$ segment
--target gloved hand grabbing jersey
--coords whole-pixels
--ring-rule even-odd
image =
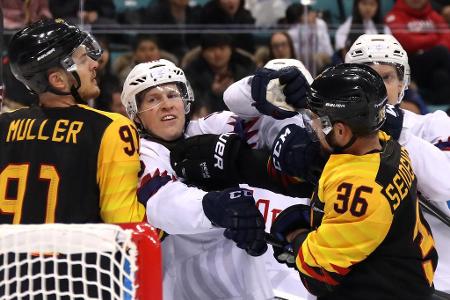
[[[219,135],[211,135],[213,134],[195,136],[187,139],[176,145],[171,151],[170,155],[172,168],[174,169],[178,176],[183,177],[194,183],[198,186],[206,190],[215,190],[239,184],[239,177],[236,161],[241,147],[244,147],[238,135],[230,133]]]
[[[279,133],[274,142],[272,149],[272,164],[275,169],[290,176],[297,177],[316,185],[327,159],[322,152],[319,141],[312,141],[306,129],[294,124],[291,124],[284,127]]]
[[[284,263],[293,268],[295,267],[295,259],[301,244],[310,230],[310,206],[301,204],[297,204],[284,209],[277,217],[273,223],[270,232],[276,239],[285,245],[284,247],[279,247],[273,246],[274,256],[279,263]],[[287,241],[286,236],[290,233],[300,229],[305,229],[305,233],[300,234],[297,238],[290,242]]]
[[[283,92],[284,96],[286,97],[285,102],[297,109],[306,108],[306,95],[309,88],[309,85],[305,77],[299,69],[293,66],[275,70],[264,68],[257,70],[251,82],[251,93],[252,97],[255,102],[254,105],[257,110],[263,114],[271,116],[276,119],[283,119],[295,116],[298,112],[289,111],[278,107],[267,100],[267,88],[271,79],[279,79],[280,85],[284,85]]]
[[[229,188],[222,191],[216,191],[207,193],[203,198],[202,204],[204,212],[211,222],[215,225],[226,229],[224,233],[225,237],[234,241],[238,247],[244,249],[249,255],[256,256],[262,255],[267,249],[267,245],[264,239],[265,231],[265,222],[262,215],[256,206],[254,197],[251,190],[240,188]]]

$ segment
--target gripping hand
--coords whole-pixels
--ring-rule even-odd
[[[270,232],[277,240],[284,244],[284,247],[273,247],[274,255],[275,259],[280,263],[284,263],[288,265],[288,267],[295,267],[295,259],[296,253],[292,244],[287,242],[286,235],[298,229],[310,229],[310,207],[302,204],[298,204],[289,207],[282,211],[277,217],[273,223]]]
[[[276,138],[272,148],[272,163],[275,169],[290,176],[297,177],[308,181],[314,184],[317,182],[326,160],[322,157],[322,153],[320,143],[317,141],[312,141],[307,131],[303,128],[294,124],[291,124],[284,127],[280,132]]]
[[[172,168],[174,169],[178,176],[185,178],[189,182],[193,183],[207,190],[221,189],[239,183],[239,176],[236,162],[242,143],[238,135],[230,133],[219,135],[211,135],[213,134],[195,136],[187,139],[177,144],[171,151],[170,155]]]
[[[297,113],[295,109],[305,108],[306,104],[306,95],[309,88],[309,85],[306,79],[299,69],[295,67],[289,67],[278,70],[273,70],[265,68],[260,69],[257,71],[252,79],[251,90],[252,97],[255,102],[254,105],[258,111],[263,114],[271,116],[276,119],[283,119],[295,116]],[[274,98],[281,98],[285,97],[284,101],[279,99],[267,99],[269,83],[275,79],[279,79],[279,86],[275,85],[269,88],[272,89],[279,89],[283,86],[281,95]],[[281,108],[274,104],[272,104],[280,100],[292,108],[290,110]],[[274,91],[275,94],[281,91]]]
[[[387,105],[386,108],[386,118],[385,122],[381,128],[383,131],[390,135],[393,139],[398,140],[400,136],[403,125],[403,120],[404,114],[400,107],[399,106]]]
[[[231,188],[221,191],[208,192],[203,198],[202,204],[204,212],[211,222],[215,225],[226,229],[224,233],[225,237],[234,241],[238,247],[244,249],[249,255],[256,256],[262,255],[267,249],[267,245],[264,238],[265,232],[265,222],[262,215],[256,206],[251,190],[240,188]]]

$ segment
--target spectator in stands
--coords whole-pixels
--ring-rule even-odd
[[[40,19],[47,19],[52,18],[52,14],[49,9],[48,0],[30,0],[26,1],[10,0],[0,0],[0,6],[3,12],[3,22],[4,28],[9,29],[17,29],[22,28]]]
[[[284,16],[286,10],[288,6],[293,1],[289,0],[273,0],[269,1],[253,0],[246,0],[245,8],[249,10],[254,17],[256,26],[271,26],[276,25],[277,21]]]
[[[167,52],[160,49],[158,41],[156,37],[143,34],[136,36],[132,44],[132,51],[124,54],[118,57],[113,63],[113,71],[119,78],[122,85],[126,77],[136,64],[147,62],[163,58],[167,59],[177,64],[177,58],[173,55]]]
[[[209,35],[206,34],[201,37],[201,50],[199,56],[190,62],[185,69],[186,75],[193,88],[197,100],[193,106],[193,113],[195,117],[201,117],[210,113],[227,109],[223,101],[223,93],[227,87],[236,81],[254,72],[255,66],[250,56],[246,56],[240,51],[236,50],[233,46],[230,35],[213,34]]]
[[[111,81],[104,82],[101,86],[101,92],[98,98],[96,98],[94,105],[96,109],[98,109],[109,112],[113,112],[121,114],[128,117],[126,113],[125,108],[121,101],[122,86],[117,78],[112,78]]]
[[[432,7],[443,16],[446,21],[450,24],[450,0],[431,0]]]
[[[335,40],[335,50],[345,49],[343,54],[345,54],[349,48],[362,33],[371,34],[384,33],[389,34],[390,32],[389,28],[383,25],[383,19],[381,13],[381,0],[354,0],[353,5],[352,16],[348,17],[346,21],[337,29]]]
[[[269,57],[268,61],[273,59],[284,58],[295,58],[295,50],[292,39],[291,39],[290,35],[285,32],[281,31],[280,32],[276,32],[271,35],[269,51]]]
[[[115,6],[113,0],[85,0],[84,7],[84,11],[80,12],[80,16],[85,23],[94,25],[103,24],[117,24],[116,19]]]
[[[71,23],[80,23],[80,19],[86,24],[96,25],[101,24],[117,24],[116,19],[115,6],[113,0],[84,0],[84,8],[81,12],[80,1],[52,0],[48,0],[49,2],[50,10],[55,17],[62,18]]]
[[[269,47],[264,46],[257,49],[254,55],[254,59],[256,64],[258,68],[262,67],[270,60],[274,59],[291,58],[296,59],[294,46],[290,35],[283,31],[279,31],[273,33],[270,38]]]
[[[74,24],[76,24],[80,22],[80,20],[78,14],[80,9],[79,5],[79,1],[54,0],[48,0],[49,6],[49,8],[51,12],[55,18],[62,18],[68,22]]]
[[[296,57],[304,63],[307,69],[311,71],[313,75],[317,73],[317,70],[321,70],[325,65],[329,64],[333,51],[327,25],[325,21],[317,16],[317,12],[313,10],[308,6],[306,7],[298,3],[295,3],[288,7],[286,14],[286,19],[289,24],[292,24],[288,32],[288,33],[292,39],[295,49]],[[308,10],[307,15],[305,20],[305,9]]]
[[[120,113],[127,117],[125,110],[120,100],[121,88],[122,86],[119,79],[116,75],[112,73],[111,68],[109,42],[106,37],[98,37],[99,44],[100,44],[103,50],[102,55],[98,61],[99,64],[97,70],[97,74],[96,79],[97,83],[100,88],[100,94],[95,100],[94,104],[95,108],[100,109],[105,111],[114,112]]]
[[[410,87],[405,92],[404,98],[400,104],[401,109],[405,109],[421,115],[425,115],[430,112],[429,111],[421,95],[417,92],[417,87],[412,87],[410,84]]]
[[[239,28],[239,25],[246,28],[250,25],[252,25],[256,22],[250,12],[244,8],[245,0],[211,0],[203,6],[200,17],[200,23],[205,24],[220,24],[222,29],[234,29]],[[235,42],[235,45],[243,49],[252,53],[254,52],[254,39],[252,34],[233,34],[233,38]]]
[[[38,103],[38,97],[29,90],[19,81],[15,78],[10,69],[8,56],[6,56],[2,59],[3,67],[3,79],[5,87],[4,92],[0,113],[12,111],[24,107],[29,107]]]
[[[151,3],[145,12],[145,16],[142,23],[171,25],[171,31],[177,30],[177,31],[185,29],[187,25],[199,24],[200,6],[189,6],[189,0],[159,0]],[[181,32],[176,34],[169,34],[163,33],[158,36],[161,48],[162,48],[176,55],[180,58],[190,49],[198,45],[198,36],[194,34],[186,34]]]
[[[448,25],[442,16],[432,9],[431,5],[428,0],[398,0],[391,11],[387,15],[385,20],[395,36],[407,52],[411,68],[412,79],[418,84],[419,89],[423,94],[426,101],[435,104],[441,104],[450,103],[450,34]]]

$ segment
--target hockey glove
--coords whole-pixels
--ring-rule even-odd
[[[280,70],[281,72],[279,79],[281,85],[286,85],[283,89],[283,93],[286,97],[286,103],[292,106],[297,109],[306,108],[306,96],[309,90],[309,84],[303,74],[298,68],[294,67],[289,67]]]
[[[220,191],[209,192],[205,195],[202,202],[204,212],[214,226],[225,228],[224,236],[234,241],[238,247],[244,249],[249,255],[256,256],[262,255],[267,249],[267,245],[264,239],[265,231],[265,222],[263,216],[256,206],[251,190],[240,188],[231,188]]]
[[[270,232],[279,242],[285,245],[282,247],[273,246],[274,256],[279,263],[285,263],[290,267],[295,268],[295,260],[298,250],[302,243],[303,239],[296,238],[293,243],[289,243],[286,239],[287,234],[298,229],[306,229],[310,230],[310,206],[301,204],[297,204],[284,209],[277,217],[273,223]],[[298,243],[300,245],[294,245],[294,243]],[[308,234],[304,234],[305,238]]]
[[[303,128],[294,124],[291,124],[284,127],[275,139],[272,149],[272,157],[271,161],[275,169],[290,176],[297,177],[307,181],[313,184],[316,184],[319,178],[323,168],[327,160],[321,149],[320,142],[311,140],[310,136],[306,129]]]
[[[396,106],[390,105],[386,105],[386,119],[381,129],[383,131],[390,135],[393,139],[398,140],[400,136],[403,125],[403,120],[404,114],[401,108],[397,105]]]
[[[170,157],[172,167],[179,176],[187,179],[187,182],[193,182],[198,186],[207,190],[215,190],[239,184],[239,175],[236,162],[242,143],[238,135],[230,133],[219,135],[203,135],[191,137],[177,144],[171,151]]]
[[[285,85],[283,89],[283,93],[286,98],[285,102],[297,109],[306,107],[306,95],[309,88],[308,82],[301,72],[301,71],[294,67],[288,67],[277,70],[273,70],[264,68],[257,70],[251,81],[251,94],[254,101],[254,105],[257,110],[263,114],[270,116],[276,119],[283,119],[295,116],[297,112],[280,108],[270,102],[267,98],[267,89],[270,81],[278,78],[281,85]]]

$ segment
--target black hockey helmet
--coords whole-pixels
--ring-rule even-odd
[[[362,64],[342,64],[328,68],[323,72],[313,81],[307,100],[308,108],[321,117],[328,117],[332,125],[338,121],[345,123],[350,127],[355,135],[367,135],[376,131],[382,126],[385,120],[385,106],[387,102],[387,92],[382,78],[369,66]]]
[[[85,45],[88,56],[95,60],[100,58],[102,51],[95,39],[86,32],[82,31],[77,27],[69,24],[60,18],[55,20],[40,20],[17,32],[12,38],[9,44],[8,51],[11,69],[15,77],[31,90],[38,94],[49,90],[48,75],[47,71],[51,68],[56,67],[62,68],[72,73],[80,85],[79,77],[76,73],[76,66],[71,57],[73,51],[83,44]]]

